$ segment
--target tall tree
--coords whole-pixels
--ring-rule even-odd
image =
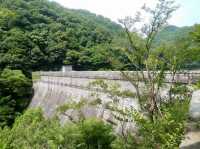
[[[160,90],[163,85],[164,78],[164,73],[168,64],[170,69],[174,69],[173,64],[163,58],[162,55],[155,55],[153,52],[153,42],[158,32],[166,25],[168,20],[171,16],[171,15],[177,8],[173,1],[169,0],[159,0],[154,10],[144,5],[142,8],[143,14],[149,14],[150,16],[149,22],[145,23],[139,30],[136,28],[138,23],[142,23],[141,12],[138,12],[134,18],[130,17],[126,17],[125,19],[120,20],[121,24],[124,26],[128,39],[130,43],[130,49],[126,52],[130,60],[135,66],[138,70],[133,74],[131,75],[122,71],[122,75],[131,82],[136,89],[136,94],[138,99],[141,104],[141,107],[148,111],[150,118],[154,121],[157,117],[162,116],[161,110],[158,105],[158,101],[160,101],[159,97]],[[134,31],[133,30],[137,32],[142,34],[145,38],[143,46],[138,46],[136,42],[132,39],[130,31]],[[141,82],[144,82],[145,85],[142,86],[143,89],[141,89]],[[145,104],[143,103],[145,100]]]

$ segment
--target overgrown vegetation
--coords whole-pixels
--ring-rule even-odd
[[[16,70],[4,69],[3,72],[0,73],[0,127],[7,126],[11,126],[14,121],[16,116],[20,115],[20,113],[24,111],[24,109],[29,105],[31,94],[32,96],[32,84],[31,80],[26,77],[20,70]]]
[[[18,149],[50,149],[48,148],[55,149],[59,148],[62,149],[98,149],[96,148],[103,149],[111,149],[111,145],[115,137],[115,136],[110,125],[106,124],[101,120],[95,119],[89,119],[77,124],[68,123],[62,126],[57,118],[51,119],[45,119],[42,112],[39,108],[35,110],[29,110],[25,112],[25,114],[20,117],[18,117],[15,123],[11,129],[9,128],[0,129],[0,148],[5,149],[9,148]]]
[[[71,59],[67,64],[73,64],[74,68],[78,70],[99,69],[108,69],[106,65],[112,65],[109,61],[105,64],[103,63],[105,54],[106,55],[112,54],[108,52],[98,54],[99,49],[94,47],[100,45],[109,45],[116,36],[120,36],[122,34],[122,27],[101,16],[98,16],[89,12],[81,10],[72,10],[61,7],[59,4],[45,0],[29,0],[31,1],[23,0],[8,0],[10,1],[0,0],[0,54],[1,58],[0,63],[0,69],[4,68],[8,66],[13,69],[30,70],[59,70],[64,63],[65,65],[65,60]],[[89,53],[93,53],[91,60],[86,59],[92,55]],[[75,57],[77,55],[81,55],[81,57]],[[92,67],[90,68],[90,63]],[[78,58],[74,59],[74,57]]]
[[[134,70],[136,69],[130,60],[126,56],[123,51],[129,49],[129,45],[121,26],[111,21],[110,20],[82,10],[72,10],[64,8],[54,2],[50,2],[47,0],[32,0],[28,1],[24,0],[8,0],[10,1],[1,0],[0,5],[0,57],[1,55],[0,64],[0,69],[7,67],[14,69],[19,69],[24,71],[31,70],[59,70],[63,64],[71,64],[77,70],[97,70],[101,69],[108,70]],[[159,41],[161,40],[168,46],[176,46],[177,42],[182,45],[184,45],[190,41],[188,46],[183,49],[185,50],[189,48],[192,42],[191,37],[188,32],[193,31],[193,26],[187,33],[176,38],[173,43],[164,38],[160,37],[163,33],[161,31],[160,35],[155,38],[156,45],[159,46],[164,43]],[[193,65],[198,66],[199,61],[199,57],[196,56],[196,60],[194,62],[194,55],[187,55],[187,64],[194,63]],[[137,36],[132,31],[129,35],[134,36],[134,41],[142,41],[145,37]],[[193,36],[197,35],[198,39],[198,27],[195,27],[195,32]],[[170,34],[171,30],[165,29],[167,30],[165,34]],[[183,50],[182,48],[177,47],[176,51]],[[172,34],[176,34],[175,30]]]
[[[195,84],[195,88],[200,89],[200,81],[199,81]]]
[[[188,106],[188,100],[183,101],[177,100],[173,103],[167,104],[162,106],[162,109],[165,114],[164,117],[153,123],[138,113],[131,113],[139,127],[138,133],[135,135],[131,134],[127,134],[126,139],[122,136],[116,133],[112,127],[112,125],[106,123],[99,119],[87,119],[74,123],[69,122],[64,125],[61,125],[58,118],[46,119],[40,109],[30,110],[26,111],[23,115],[17,118],[15,123],[12,128],[8,128],[0,129],[0,148],[5,149],[9,148],[20,149],[25,149],[29,148],[36,149],[49,149],[47,148],[55,149],[59,148],[64,149],[109,149],[140,149],[147,148],[151,149],[160,148],[167,149],[178,148],[179,145],[184,133],[184,124],[187,118]]]
[[[136,114],[135,119],[139,127],[139,131],[138,136],[141,136],[142,139],[138,141],[138,146],[141,146],[141,148],[146,148],[153,149],[157,148],[166,149],[179,148],[179,146],[184,137],[185,127],[186,122],[188,117],[189,104],[189,100],[185,99],[183,100],[185,101],[175,100],[174,99],[173,103],[168,103],[161,106],[161,110],[164,116],[160,118],[156,121],[152,123],[152,121],[148,120],[141,116]]]
[[[107,94],[111,101],[105,102],[99,94],[94,94],[92,98],[102,101],[97,103],[98,107],[103,108],[102,112],[110,110],[110,117],[114,117],[119,123],[121,129],[115,142],[114,146],[119,149],[121,148],[126,149],[144,149],[148,148],[151,149],[160,148],[165,149],[178,148],[184,136],[186,123],[188,118],[189,105],[191,96],[189,95],[190,91],[185,85],[180,85],[176,84],[173,88],[171,94],[171,100],[169,96],[161,99],[163,100],[157,101],[159,105],[160,113],[154,113],[153,120],[148,112],[149,111],[145,112],[145,107],[143,108],[146,104],[146,98],[144,101],[140,101],[141,109],[136,108],[131,106],[132,104],[130,101],[129,105],[123,105],[119,100],[127,100],[127,98],[133,98],[137,97],[133,92],[126,90],[121,91],[120,86],[115,84],[109,83],[109,84],[101,80],[99,80],[92,83],[92,86],[100,89]],[[126,127],[127,123],[131,124],[133,126],[129,128]],[[109,120],[108,123],[114,124],[115,127],[117,124]],[[136,132],[131,128],[137,129]],[[135,122],[137,127],[135,128]],[[159,114],[162,113],[162,116]]]

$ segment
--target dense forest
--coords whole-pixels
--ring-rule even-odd
[[[46,0],[37,1],[35,0],[12,0],[6,1],[2,0],[0,4],[1,9],[0,12],[0,40],[0,53],[1,57],[0,64],[1,69],[8,67],[12,69],[21,69],[25,74],[27,70],[59,70],[63,64],[72,64],[75,70],[97,70],[101,69],[108,70],[115,70],[134,69],[127,57],[122,51],[127,48],[127,41],[124,39],[125,35],[122,27],[106,18],[91,13],[83,10],[72,10],[64,8],[54,2],[50,2]],[[169,26],[162,30],[155,40],[155,45],[159,46],[159,43],[166,42],[171,45],[176,45],[175,41],[184,39],[188,41],[189,32],[193,31],[192,27],[179,28],[174,26]],[[142,37],[137,37],[139,40],[143,40]],[[182,45],[187,44],[183,41]]]
[[[170,25],[168,26],[167,26],[161,30],[158,34],[155,39],[155,44],[157,45],[165,43],[168,44],[175,44],[173,43],[177,41],[177,39],[188,38],[189,34],[193,31],[193,27],[179,27]]]
[[[84,10],[76,10],[65,8],[54,2],[47,0],[0,0],[0,148],[6,149],[15,148],[41,148],[98,149],[134,149],[141,145],[141,149],[146,148],[164,148],[172,148],[179,146],[184,130],[184,123],[187,118],[188,101],[163,104],[161,107],[164,116],[160,118],[155,122],[143,119],[136,115],[137,122],[142,126],[139,130],[141,137],[139,140],[130,135],[122,136],[115,134],[111,125],[103,122],[102,120],[90,119],[83,120],[75,124],[66,125],[62,126],[59,122],[58,117],[51,119],[46,119],[42,114],[40,109],[26,111],[34,92],[32,88],[32,72],[37,71],[49,71],[60,70],[63,65],[72,65],[74,70],[146,70],[146,63],[157,64],[149,69],[163,71],[172,69],[167,63],[172,62],[177,70],[186,69],[196,69],[200,67],[200,24],[189,27],[179,27],[168,25],[163,25],[158,31],[154,39],[149,43],[148,36],[143,36],[134,32],[129,32],[127,28],[108,19],[102,16],[94,14]],[[171,90],[180,91],[184,93],[185,89],[180,88],[176,89],[171,88]],[[145,48],[150,51],[152,55],[146,55]],[[173,113],[181,113],[177,117]],[[130,49],[136,49],[134,54]],[[163,58],[165,62],[159,63]],[[175,132],[169,132],[169,128]],[[134,64],[137,60],[137,66]],[[161,3],[166,1],[160,0]],[[132,42],[129,41],[134,41],[134,47]]]
[[[24,0],[10,0],[8,1],[2,1],[0,5],[1,9],[0,15],[1,31],[1,49],[0,53],[2,58],[0,64],[1,69],[9,66],[9,68],[26,70],[30,69],[35,70],[59,70],[64,63],[72,63],[76,69],[97,69],[110,62],[105,62],[103,52],[97,52],[94,47],[103,44],[110,44],[115,36],[119,36],[122,31],[122,27],[101,16],[97,16],[86,11],[80,10],[71,10],[64,8],[53,2],[49,2],[45,0],[40,1],[32,0],[28,1]],[[88,63],[94,64],[90,67],[87,68]],[[89,56],[91,60],[86,60]],[[96,64],[92,61],[96,60]],[[80,55],[82,57],[76,57]],[[90,55],[97,55],[93,56]]]

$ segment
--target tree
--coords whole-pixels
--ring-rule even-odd
[[[11,126],[14,121],[15,117],[19,115],[20,113],[24,111],[24,110],[28,105],[30,101],[30,98],[32,94],[32,84],[30,80],[20,71],[18,70],[14,70],[4,69],[2,73],[0,75],[0,127],[7,126],[5,125]]]
[[[198,24],[194,26],[194,31],[191,33],[194,41],[197,43],[200,43],[200,25]]]
[[[25,148],[34,148],[32,149],[42,148],[46,149],[50,148],[55,149],[59,148],[63,149],[67,148],[72,149],[95,149],[97,148],[102,149],[106,148],[107,149],[111,148],[111,144],[115,138],[115,136],[112,131],[112,127],[100,120],[93,119],[85,120],[83,122],[75,124],[69,123],[64,124],[66,125],[61,125],[58,118],[54,118],[50,119],[45,118],[41,109],[28,109],[24,114],[17,118],[12,128],[11,129],[5,128],[0,130],[0,148],[14,148],[18,149]]]
[[[115,138],[114,134],[113,133],[112,126],[108,124],[104,124],[101,120],[90,119],[85,121],[81,124],[80,128],[87,147],[89,149],[107,149],[111,149],[111,145]]]
[[[112,22],[108,19],[92,14],[88,12],[71,10],[65,8],[54,2],[50,2],[46,0],[39,0],[41,1],[33,0],[29,1],[25,0],[12,0],[6,1],[2,0],[0,3],[0,55],[2,58],[0,61],[0,69],[6,68],[7,66],[13,69],[21,69],[23,72],[33,70],[59,70],[64,63],[65,59],[74,59],[69,57],[71,56],[70,51],[78,52],[83,51],[87,52],[89,48],[92,54],[93,52],[92,47],[95,47],[101,44],[107,44],[111,43],[112,39],[122,31],[122,26]],[[103,67],[105,66],[99,65],[88,69],[98,70],[96,67]],[[82,70],[88,68],[81,68],[81,64],[79,67],[74,66],[74,67]],[[93,60],[90,64],[96,65]],[[74,65],[74,61],[70,62]]]
[[[198,24],[194,26],[194,30],[191,33],[190,38],[192,39],[191,44],[191,46],[187,49],[186,50],[184,54],[185,58],[186,56],[185,60],[187,64],[187,67],[192,68],[199,68],[200,64],[200,58],[199,60],[200,54],[200,47],[199,49],[200,43],[200,24],[199,26]]]
[[[163,26],[167,25],[167,21],[171,16],[171,15],[178,7],[174,5],[174,1],[164,0],[159,0],[154,10],[149,8],[144,5],[142,9],[146,13],[150,14],[150,21],[143,26],[140,31],[145,38],[144,45],[145,46],[139,47],[132,38],[130,34],[131,29],[137,30],[135,27],[136,24],[141,22],[141,13],[138,12],[135,18],[128,17],[120,21],[124,26],[126,33],[130,43],[130,48],[127,52],[127,54],[132,63],[135,65],[137,72],[131,75],[126,73],[122,72],[122,75],[136,88],[136,92],[137,98],[141,104],[141,107],[146,110],[147,110],[152,121],[156,120],[158,116],[159,118],[162,114],[158,105],[158,101],[161,101],[159,95],[160,89],[163,85],[164,77],[164,73],[166,69],[166,65],[172,65],[164,59],[160,55],[156,55],[152,52],[153,50],[153,42],[157,34]],[[139,82],[144,82],[143,90],[141,92],[141,83]],[[145,100],[145,105],[144,103]]]
[[[174,1],[166,0],[159,0],[154,10],[144,6],[143,10],[151,16],[150,22],[146,24],[138,31],[135,27],[142,22],[140,15],[138,12],[135,18],[128,17],[120,21],[123,25],[129,42],[128,47],[125,52],[131,63],[135,67],[136,71],[132,72],[121,72],[123,78],[128,81],[134,86],[135,90],[130,93],[129,91],[122,92],[119,87],[113,86],[110,82],[108,83],[100,81],[94,82],[93,87],[99,87],[112,101],[106,103],[104,108],[111,111],[111,115],[117,119],[120,124],[121,128],[122,147],[126,149],[133,148],[177,148],[179,145],[184,133],[184,124],[187,117],[188,107],[188,96],[184,94],[188,92],[187,87],[181,87],[175,83],[175,76],[180,67],[181,62],[179,53],[170,51],[165,47],[163,46],[161,51],[157,53],[157,49],[153,46],[153,42],[157,34],[166,24],[171,15],[177,8],[174,3]],[[167,71],[171,71],[172,82],[169,82],[170,97],[166,98],[161,95],[161,90],[165,85],[165,74]],[[122,98],[130,98],[139,100],[139,102],[141,109],[136,109],[130,106],[128,107],[120,105]],[[131,130],[127,130],[125,126],[128,123],[134,127],[134,121],[138,127],[138,133],[131,132]],[[142,34],[144,40],[141,40],[141,43],[136,40],[132,34],[133,31],[137,31],[136,34]],[[174,109],[179,116],[174,118]],[[179,99],[184,99],[184,102]]]
[[[10,10],[5,8],[1,8],[0,15],[0,29],[4,29],[7,30],[13,26],[16,20],[16,13]]]

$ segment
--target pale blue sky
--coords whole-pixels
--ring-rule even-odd
[[[122,18],[126,16],[133,16],[138,9],[145,3],[147,3],[147,5],[152,6],[157,1],[155,0],[53,0],[68,8],[79,9],[85,9],[97,14],[99,14],[109,18],[114,21],[116,21],[120,18]],[[181,7],[175,12],[173,16],[170,20],[169,23],[174,25],[181,26],[188,26],[192,25],[196,23],[200,23],[200,0],[176,0],[176,3],[180,5]]]

